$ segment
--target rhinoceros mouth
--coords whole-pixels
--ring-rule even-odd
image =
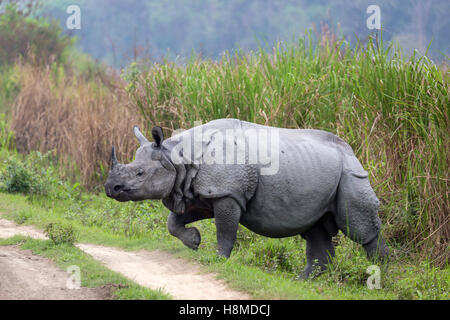
[[[126,202],[132,200],[134,200],[129,196],[132,194],[133,190],[131,189],[125,189],[115,193],[111,193],[107,194],[107,196],[116,200],[120,202]]]

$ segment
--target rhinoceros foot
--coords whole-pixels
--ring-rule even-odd
[[[200,233],[197,228],[193,227],[189,227],[191,228],[186,228],[185,232],[183,235],[182,242],[188,247],[194,250],[197,250],[201,241],[201,237]]]
[[[316,263],[312,265],[308,265],[296,278],[296,280],[302,280],[313,279],[317,277],[326,271],[326,266],[322,265],[320,265],[317,261]]]

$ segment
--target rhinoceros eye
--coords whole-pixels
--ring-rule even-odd
[[[144,170],[140,169],[139,169],[137,173],[137,176],[142,176],[144,174]]]

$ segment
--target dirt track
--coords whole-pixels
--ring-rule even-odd
[[[110,289],[105,287],[103,288],[82,288],[75,290],[67,289],[66,284],[69,275],[60,269],[50,260],[34,254],[27,250],[22,250],[17,246],[2,246],[0,249],[0,300],[8,299],[29,300],[79,300],[108,299],[110,296]]]
[[[146,251],[130,252],[108,247],[88,244],[78,244],[79,248],[92,256],[97,260],[102,262],[110,269],[120,273],[133,280],[140,285],[151,288],[162,288],[176,299],[184,300],[185,299],[205,300],[218,299],[250,299],[247,295],[230,289],[221,281],[217,280],[215,274],[209,274],[201,273],[199,266],[185,261],[165,252],[159,251]]]
[[[119,273],[141,285],[153,289],[162,289],[176,299],[206,300],[211,299],[250,299],[249,295],[228,288],[224,282],[216,279],[216,274],[202,273],[199,266],[176,257],[168,253],[159,251],[145,251],[131,252],[109,247],[89,244],[77,244],[77,247],[89,254],[110,269]],[[0,246],[0,299],[108,299],[110,288],[103,288],[72,290],[66,288],[66,282],[69,275],[60,269],[50,260],[20,249],[16,246]],[[8,220],[0,219],[0,238],[7,238],[19,234],[40,239],[46,238],[42,232],[29,226],[19,226]]]
[[[26,236],[37,239],[47,239],[47,238],[44,233],[30,226],[20,226],[11,221],[4,219],[0,219],[0,238],[7,238],[12,237],[16,235],[21,235]]]

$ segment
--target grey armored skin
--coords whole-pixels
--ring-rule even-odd
[[[168,218],[168,229],[170,234],[178,238],[189,248],[197,249],[201,240],[199,231],[194,227],[185,228],[188,223],[214,217],[217,231],[218,254],[227,257],[231,255],[239,223],[262,236],[278,238],[299,235],[306,239],[308,264],[302,276],[307,277],[317,268],[320,273],[334,255],[332,238],[340,230],[354,241],[363,245],[369,258],[373,260],[384,260],[388,254],[388,249],[380,235],[381,222],[378,216],[379,201],[370,185],[367,174],[347,143],[331,133],[319,130],[286,129],[263,126],[235,119],[219,119],[185,131],[165,140],[160,127],[153,127],[152,134],[155,142],[149,142],[135,126],[133,131],[140,143],[134,162],[127,164],[119,164],[113,147],[111,158],[111,169],[105,185],[106,195],[119,201],[138,201],[148,199],[160,199],[171,212]],[[261,161],[264,154],[270,154],[270,161]]]

